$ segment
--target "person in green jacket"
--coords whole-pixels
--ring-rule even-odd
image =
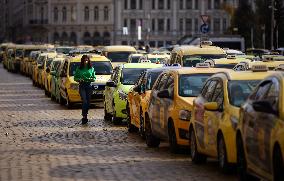
[[[81,62],[80,67],[77,68],[74,76],[74,80],[77,82],[79,82],[79,92],[83,103],[82,104],[82,124],[87,124],[88,122],[88,117],[87,119],[88,111],[90,106],[90,102],[91,98],[92,90],[91,82],[94,82],[96,78],[94,69],[91,65],[90,59],[87,55],[83,55],[81,59]]]

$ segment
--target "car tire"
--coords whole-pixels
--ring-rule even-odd
[[[245,152],[244,151],[242,139],[239,137],[241,136],[237,137],[237,165],[238,179],[241,181],[247,181],[254,180],[252,176],[247,173],[247,165],[245,156]]]
[[[231,170],[231,166],[228,162],[227,157],[227,152],[225,142],[223,136],[222,134],[218,140],[217,151],[218,149],[218,161],[219,167],[223,173],[229,173]]]
[[[143,112],[141,107],[140,109],[140,115],[139,119],[140,117],[139,121],[140,119],[140,124],[139,133],[142,138],[145,139],[145,133],[144,122],[143,113],[142,115]]]
[[[66,102],[64,98],[60,95],[59,96],[59,101],[60,105],[66,105]]]
[[[107,112],[106,108],[106,104],[104,104],[104,120],[107,121],[111,121],[112,119],[112,115],[111,114]]]
[[[204,163],[206,162],[207,158],[206,156],[198,152],[196,138],[195,134],[194,129],[191,129],[190,132],[190,152],[191,158],[193,163],[197,164]]]
[[[146,145],[151,148],[154,148],[159,146],[160,144],[160,139],[159,139],[153,135],[150,122],[149,118],[146,118],[145,127],[145,135]]]
[[[169,143],[171,153],[178,153],[179,149],[177,142],[175,129],[174,124],[172,121],[169,121],[168,131]]]
[[[121,125],[122,121],[122,119],[117,117],[116,118],[116,114],[114,111],[114,114],[112,118],[112,121],[114,125]]]
[[[68,96],[67,95],[67,99],[65,101],[66,105],[68,109],[72,109],[74,107],[74,103],[70,102],[70,100]]]
[[[281,150],[278,145],[277,147],[275,147],[273,154],[273,175],[274,179],[272,180],[277,181],[284,180],[284,162],[282,156]]]

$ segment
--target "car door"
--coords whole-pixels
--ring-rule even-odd
[[[114,109],[113,111],[113,93],[115,89],[115,87],[111,87],[107,86],[105,88],[105,105],[108,112],[109,113],[113,113]],[[114,82],[117,86],[118,80],[118,76],[120,67],[119,66],[117,67],[113,70],[113,73],[110,80]]]
[[[158,121],[160,122],[160,130],[159,128],[160,133],[164,138],[168,137],[168,116],[169,110],[171,106],[172,104],[173,106],[174,90],[174,82],[175,80],[173,75],[169,75],[167,81],[167,82],[163,88],[161,89],[164,90],[168,90],[169,94],[169,98],[160,98],[160,116]]]
[[[60,93],[61,95],[65,100],[67,97],[65,89],[66,90],[65,84],[66,86],[67,77],[68,61],[67,59],[64,63],[64,66],[63,64],[62,70],[60,76],[61,81],[60,82]]]
[[[217,81],[213,79],[209,79],[203,87],[201,93],[194,102],[195,112],[194,111],[195,117],[194,125],[197,141],[201,149],[205,149],[206,141],[207,140],[206,133],[206,126],[209,124],[205,122],[208,121],[208,114],[209,113],[205,114],[204,104],[208,102],[211,102],[215,89],[216,86],[218,82]]]
[[[134,108],[133,106],[134,116],[135,124],[138,125],[140,125],[140,113],[141,115],[140,111],[141,95],[142,91],[141,93],[142,89],[140,92],[133,91],[133,102]],[[146,73],[143,73],[139,80],[138,79],[137,86],[139,86],[141,88],[142,85],[145,81],[145,77]]]
[[[276,122],[278,118],[279,108],[279,100],[280,88],[278,80],[275,78],[271,78],[261,83],[257,92],[254,99],[249,106],[252,108],[247,110],[252,112],[250,113],[254,119],[246,120],[247,125],[246,128],[247,128],[245,138],[246,136],[248,144],[247,147],[248,159],[251,166],[259,169],[263,172],[268,173],[272,173],[272,162],[270,154],[272,150],[270,150],[271,146],[271,134],[272,130],[275,126]],[[257,102],[263,102],[261,101],[268,102],[271,104],[274,111],[270,113],[255,110],[253,104]],[[246,114],[250,114],[247,111]]]
[[[217,79],[212,79],[216,82],[216,86],[214,86],[214,89],[213,94],[211,98],[208,98],[209,102],[217,102],[218,104],[219,109],[220,110],[216,111],[205,110],[204,115],[205,136],[205,148],[207,152],[213,154],[217,153],[217,135],[219,122],[220,122],[223,116],[223,110],[224,92],[224,88],[222,79],[216,78]]]
[[[152,126],[152,132],[158,134],[159,134],[160,131],[159,130],[161,126],[160,119],[160,115],[162,114],[163,116],[163,111],[161,114],[161,101],[159,97],[157,95],[159,91],[163,90],[163,88],[167,82],[168,76],[166,73],[163,73],[159,78],[159,80],[155,86],[153,88],[150,101],[149,110],[149,115],[151,120]]]

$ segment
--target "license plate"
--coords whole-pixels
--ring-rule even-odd
[[[103,91],[93,91],[93,94],[98,95],[104,94],[103,93]]]

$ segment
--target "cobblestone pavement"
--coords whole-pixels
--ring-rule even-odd
[[[8,73],[0,64],[0,181],[17,180],[133,180],[200,180],[204,181],[209,180],[236,180],[236,175],[223,175],[218,170],[216,161],[210,161],[206,164],[198,166],[192,164],[188,154],[170,154],[168,144],[165,143],[161,144],[160,148],[154,149],[147,148],[144,141],[137,134],[128,134],[127,130],[125,126],[115,126],[103,121],[103,109],[97,106],[89,112],[92,117],[88,126],[80,126],[80,109],[69,110],[53,102],[44,95],[44,91],[32,86],[32,81],[24,76]]]

